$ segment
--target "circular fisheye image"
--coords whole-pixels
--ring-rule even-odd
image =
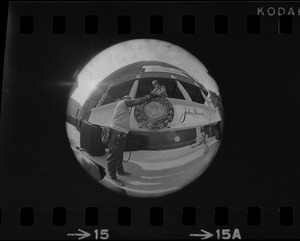
[[[176,192],[200,177],[212,161],[220,146],[223,123],[223,110],[221,97],[217,84],[200,61],[191,54],[180,47],[164,41],[139,39],[120,43],[108,48],[97,55],[76,75],[76,80],[68,102],[66,125],[68,137],[76,158],[83,168],[87,172],[102,185],[112,190],[129,196],[140,197],[157,197]]]

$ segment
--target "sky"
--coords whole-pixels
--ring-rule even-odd
[[[211,76],[207,74],[207,70],[201,62],[190,53],[180,47],[164,41],[149,39],[138,39],[119,43],[110,47],[96,55],[81,71],[78,76],[78,87],[74,92],[71,97],[76,100],[82,105],[96,85],[107,76],[116,70],[122,67],[135,62],[142,61],[153,60],[165,62],[184,70],[191,75],[208,89],[213,91],[219,94],[218,87],[215,81]]]

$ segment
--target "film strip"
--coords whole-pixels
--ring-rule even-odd
[[[69,2],[12,2],[8,7],[1,109],[0,212],[0,239],[65,239],[70,240],[147,239],[182,239],[193,240],[216,239],[296,239],[300,237],[299,204],[299,155],[298,140],[299,126],[298,67],[300,2]]]
[[[293,31],[293,15],[279,15],[278,18],[278,33],[283,34],[291,34]],[[97,34],[99,30],[99,19],[97,15],[89,15],[84,18],[85,34]],[[34,34],[34,20],[33,16],[24,15],[20,17],[20,34]],[[194,15],[186,15],[182,16],[182,20],[181,25],[183,34],[195,34],[196,28],[195,20],[196,20]],[[57,15],[52,17],[52,30],[53,34],[66,34],[66,17],[61,15]],[[163,16],[158,15],[154,15],[149,17],[149,32],[152,34],[159,34],[163,33]],[[130,16],[122,15],[117,17],[117,33],[122,34],[130,34],[131,28],[131,20]],[[218,34],[228,34],[228,15],[217,15],[214,19],[215,27],[214,31]],[[247,18],[247,33],[252,34],[260,34],[260,15],[248,15]],[[272,13],[275,15],[276,11],[273,7],[268,9],[274,9]],[[265,12],[262,12],[263,17]],[[268,10],[269,15],[270,14],[270,10]]]

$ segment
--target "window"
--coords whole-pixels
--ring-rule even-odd
[[[103,95],[97,105],[97,107],[100,106],[115,102],[116,101],[119,99],[122,99],[125,95],[129,95],[129,94],[134,82],[134,80],[130,80],[132,81],[127,81],[123,83],[109,87],[108,89]]]
[[[144,78],[146,79],[141,79],[139,82],[138,90],[137,91],[136,98],[139,98],[149,94],[154,88],[152,84],[153,79],[154,80],[156,80],[160,83],[158,84],[161,85],[165,86],[167,94],[168,94],[168,98],[183,99],[185,99],[183,95],[178,87],[176,82],[175,79],[154,78]]]
[[[202,95],[200,90],[201,90],[200,88],[194,85],[183,81],[179,81],[180,83],[185,89],[187,91],[193,102],[198,102],[196,103],[204,104],[205,102],[205,100]],[[204,91],[203,92],[204,94]]]

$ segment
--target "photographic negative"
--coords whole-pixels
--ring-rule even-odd
[[[220,145],[224,120],[224,112],[220,92],[216,82],[210,75],[204,65],[190,53],[180,47],[167,42],[151,39],[138,39],[119,43],[106,49],[91,59],[76,77],[77,81],[70,95],[67,112],[67,131],[73,151],[84,153],[85,158],[79,158],[83,166],[90,174],[93,169],[91,165],[105,170],[105,176],[95,178],[101,184],[130,196],[141,197],[158,197],[180,190],[200,176],[210,164],[217,152]],[[83,159],[89,159],[89,164],[82,163]]]
[[[299,129],[299,84],[300,70],[298,66],[299,50],[299,6],[294,2],[246,2],[242,4],[233,2],[106,2],[13,2],[9,5],[2,91],[0,132],[0,239],[56,239],[85,240],[130,239],[143,240],[180,239],[184,240],[219,239],[299,239],[299,159],[298,135]]]

